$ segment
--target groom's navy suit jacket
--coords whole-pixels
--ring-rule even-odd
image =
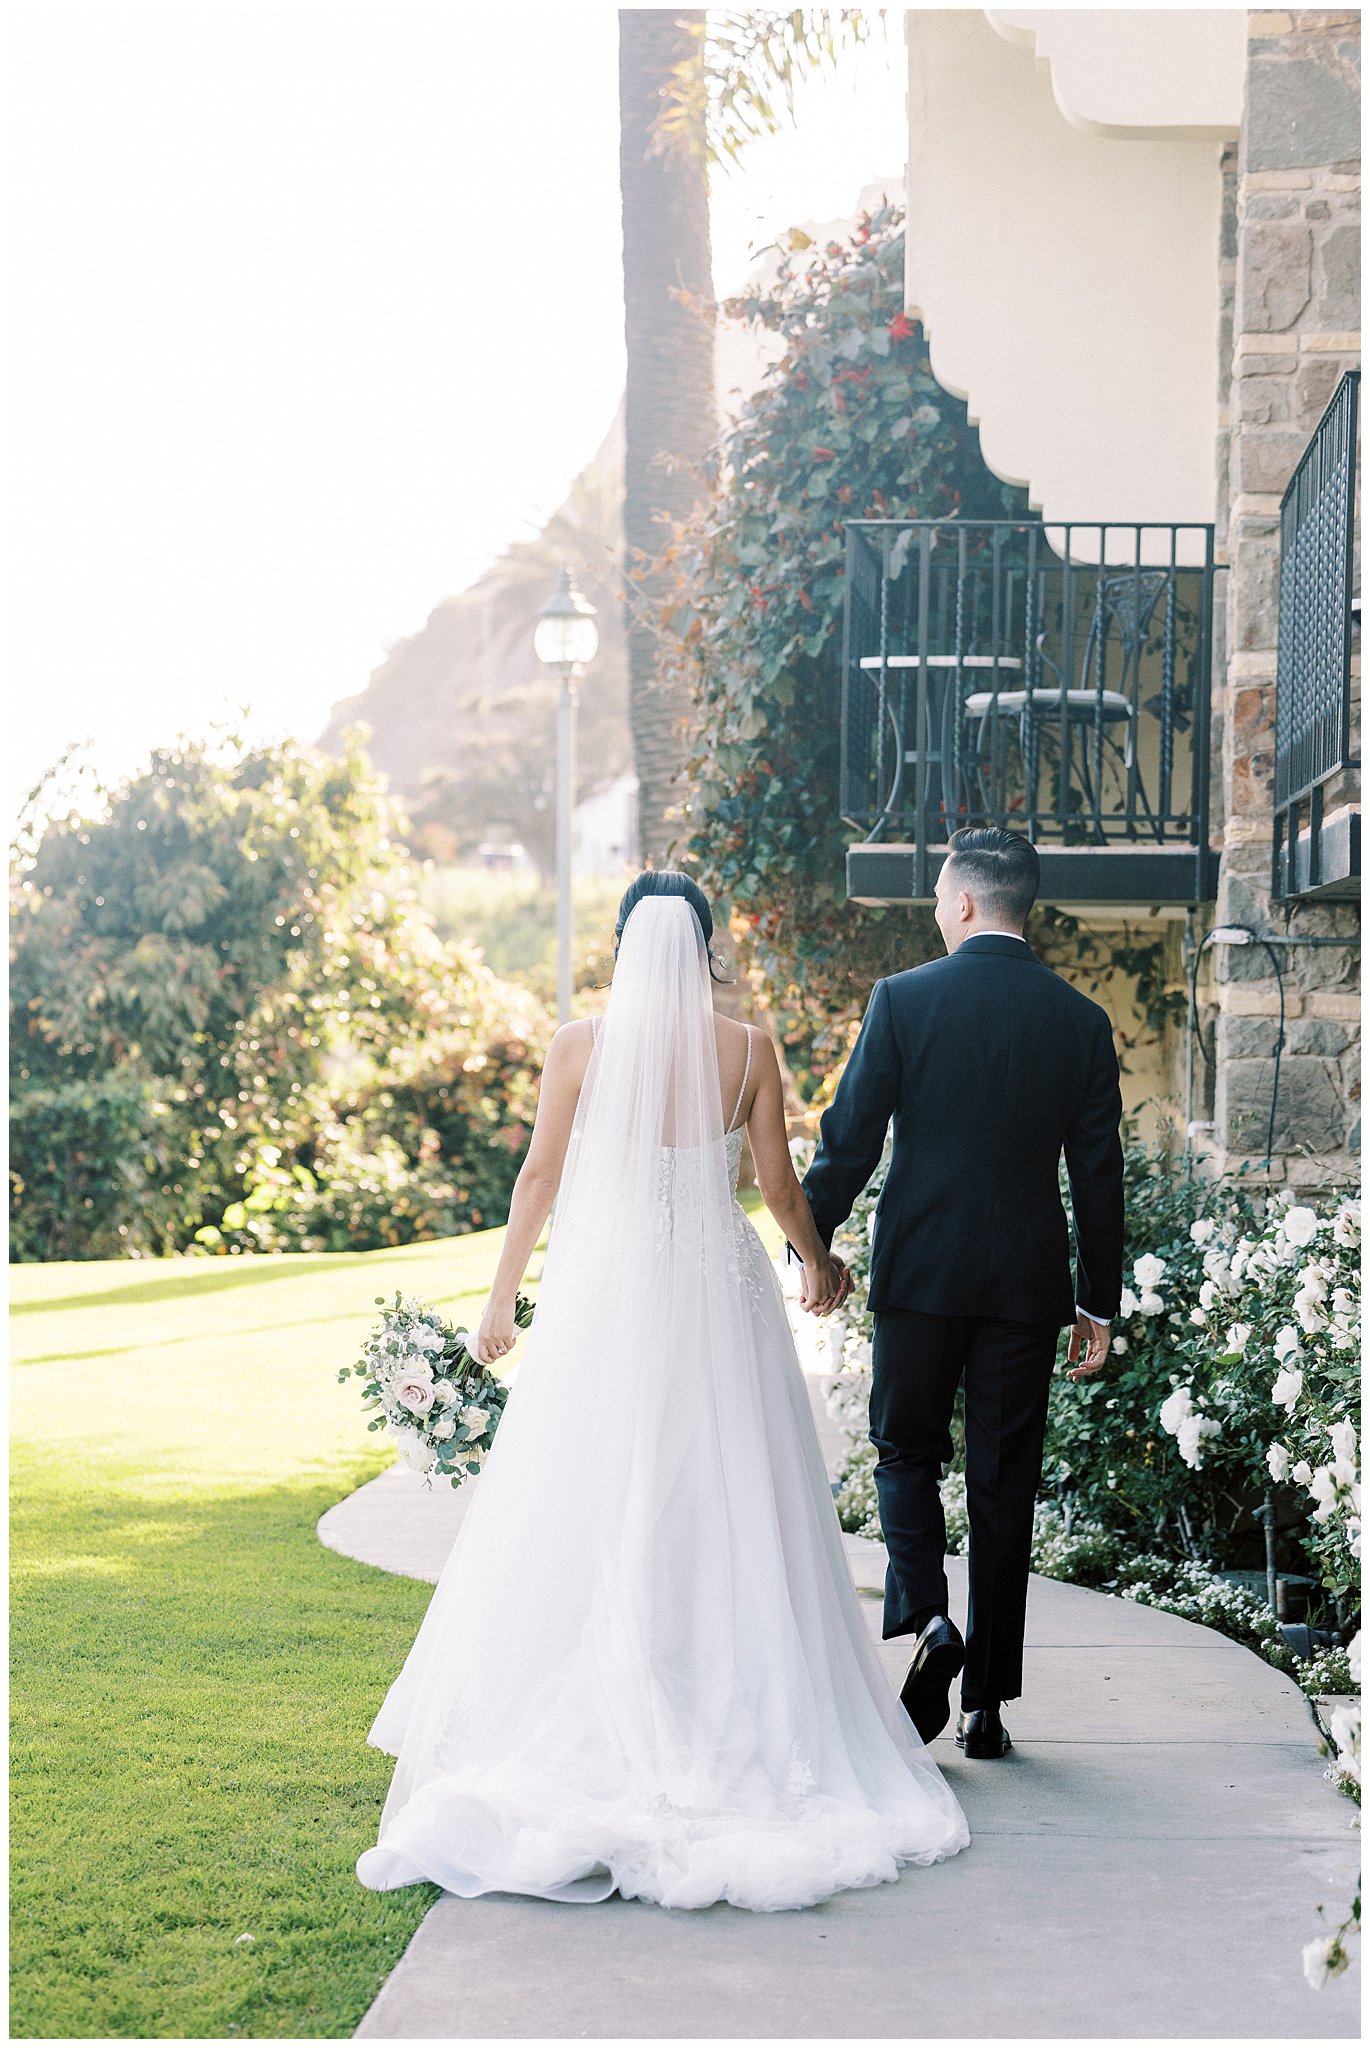
[[[876,1168],[893,1118],[893,1153],[878,1206],[872,1249],[870,1308],[1065,1325],[1075,1320],[1075,1304],[1105,1321],[1119,1309],[1122,1282],[1123,1188],[1119,1070],[1108,1013],[1042,964],[1025,941],[987,933],[970,936],[949,956],[876,982],[856,1045],[820,1126],[821,1142],[803,1184],[820,1233],[827,1244]],[[1064,1150],[1077,1240],[1073,1288],[1068,1226],[1059,1191],[1058,1168]]]

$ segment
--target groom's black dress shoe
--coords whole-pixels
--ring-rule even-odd
[[[955,1738],[968,1758],[997,1759],[1005,1755],[1012,1746],[1011,1740],[1001,1721],[998,1706],[961,1710]]]
[[[924,1744],[931,1742],[945,1727],[950,1717],[950,1686],[965,1663],[965,1644],[958,1628],[947,1617],[935,1614],[919,1635],[900,1697]]]

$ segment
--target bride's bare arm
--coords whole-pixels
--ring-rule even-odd
[[[822,1242],[809,1205],[794,1171],[785,1123],[782,1080],[774,1046],[765,1034],[756,1033],[760,1048],[757,1060],[759,1073],[747,1130],[762,1200],[802,1259],[804,1269],[803,1306],[821,1314],[836,1306],[843,1292],[843,1270]]]
[[[475,1343],[476,1356],[487,1365],[512,1350],[516,1335],[514,1312],[517,1290],[557,1194],[578,1101],[588,1063],[592,1037],[590,1022],[580,1020],[560,1027],[550,1042],[541,1076],[534,1132],[514,1187],[501,1256]]]

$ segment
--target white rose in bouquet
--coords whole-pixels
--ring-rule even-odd
[[[429,1473],[436,1462],[436,1454],[431,1445],[427,1444],[417,1430],[410,1427],[392,1425],[388,1433],[395,1444],[401,1458],[411,1469],[421,1473]]]
[[[436,1393],[434,1381],[427,1372],[419,1372],[411,1367],[402,1372],[393,1383],[392,1392],[396,1402],[416,1416],[426,1416],[433,1407]]]
[[[452,1380],[444,1378],[437,1381],[435,1387],[435,1406],[448,1407],[455,1405],[460,1399],[458,1388]]]
[[[447,1441],[454,1437],[457,1425],[451,1415],[441,1417],[430,1425],[430,1433],[435,1440],[442,1441]]]
[[[469,1429],[473,1436],[483,1434],[488,1424],[489,1418],[488,1410],[473,1406],[466,1406],[460,1412],[459,1421]]]

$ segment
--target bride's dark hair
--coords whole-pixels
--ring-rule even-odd
[[[711,977],[719,981],[725,979],[717,973],[712,951],[713,919],[711,908],[707,898],[694,880],[682,872],[673,870],[646,870],[629,885],[620,902],[614,932],[614,949],[616,955],[629,916],[638,903],[650,896],[683,898],[695,912],[704,936]]]

